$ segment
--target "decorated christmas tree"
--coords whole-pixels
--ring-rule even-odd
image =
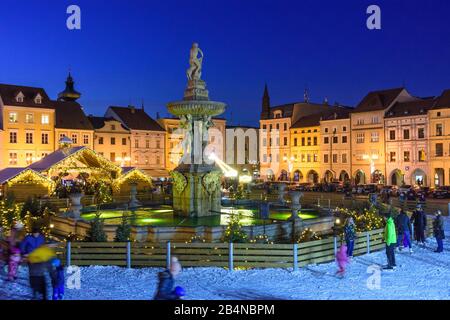
[[[117,227],[114,241],[117,242],[125,242],[130,241],[131,233],[131,226],[129,222],[128,218],[125,214],[122,218],[122,220],[121,224]]]
[[[86,239],[86,241],[93,242],[105,242],[107,241],[107,237],[105,232],[104,231],[104,223],[99,214],[97,214],[95,218],[89,223],[91,227],[87,234]]]
[[[230,214],[230,219],[224,234],[223,238],[223,242],[242,243],[247,242],[248,237],[246,233],[243,231],[241,221],[240,223],[241,217],[240,213],[235,214],[231,213],[233,214]]]

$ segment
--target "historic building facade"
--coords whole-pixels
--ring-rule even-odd
[[[147,172],[150,176],[162,178],[167,177],[168,173],[165,169],[165,154],[164,147],[166,131],[143,110],[132,106],[124,107],[110,106],[104,116],[113,118],[122,123],[124,127],[130,131],[131,135],[131,161],[132,165]]]
[[[437,186],[450,185],[450,90],[446,90],[436,100],[436,102],[429,112],[429,156],[427,159],[429,163],[429,174],[432,186]]]

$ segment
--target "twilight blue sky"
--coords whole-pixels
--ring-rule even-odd
[[[207,82],[211,98],[226,102],[229,106],[225,116],[235,124],[258,124],[263,84],[267,81],[273,105],[302,100],[305,86],[309,88],[311,100],[321,102],[326,95],[330,101],[354,106],[368,91],[405,85],[413,95],[424,96],[439,95],[444,88],[450,88],[450,6],[449,0],[340,0],[194,0],[70,0],[1,0],[2,10],[0,21],[1,46],[0,55],[0,82],[44,87],[53,99],[63,88],[67,70],[71,68],[78,89],[83,95],[81,101],[87,113],[102,115],[109,105],[140,105],[143,98],[147,112],[153,117],[158,110],[164,117],[166,102],[181,99],[186,82],[185,71],[188,66],[188,52],[193,41],[198,41],[205,54],[203,77]],[[82,31],[71,31],[66,28],[66,7],[71,4],[80,5],[82,13]],[[366,28],[366,8],[371,4],[380,5],[382,12],[382,31],[371,31]]]

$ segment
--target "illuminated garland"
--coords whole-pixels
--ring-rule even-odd
[[[8,181],[7,184],[8,188],[11,188],[14,184],[29,185],[40,184],[44,186],[48,189],[49,195],[54,191],[55,185],[54,181],[35,171],[30,169],[26,169],[20,173],[16,176]]]
[[[315,232],[308,228],[305,228],[300,235],[298,241],[296,242],[300,243],[304,243],[304,242],[320,240],[323,238],[320,236]]]
[[[131,183],[137,183],[141,182],[148,183],[151,187],[152,183],[152,179],[146,174],[140,170],[136,168],[135,168],[124,174],[119,177],[119,178],[114,181],[113,186],[113,187],[115,191],[119,191],[122,184],[126,182]]]

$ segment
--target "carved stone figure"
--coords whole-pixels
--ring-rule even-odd
[[[189,61],[190,65],[189,69],[187,71],[187,76],[188,80],[200,80],[201,76],[202,67],[203,55],[204,57],[202,50],[199,48],[197,43],[193,43],[192,47],[190,50],[190,57]]]

